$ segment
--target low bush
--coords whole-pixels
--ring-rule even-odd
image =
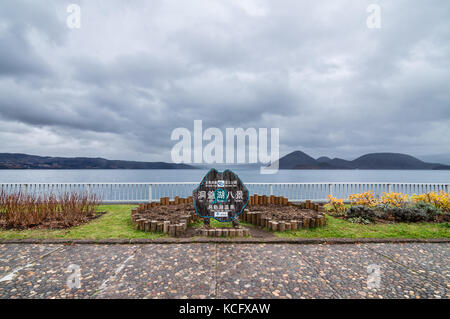
[[[355,223],[361,223],[366,224],[366,221],[374,222],[379,219],[401,222],[420,222],[425,221],[429,222],[438,221],[440,222],[447,221],[448,214],[444,214],[431,204],[422,202],[404,207],[398,207],[387,204],[380,204],[373,208],[359,205],[350,207],[346,212],[345,216],[348,221]]]
[[[388,204],[384,203],[381,203],[379,204],[375,207],[373,209],[381,213],[385,213],[389,212],[392,208],[392,206]]]
[[[418,202],[411,206],[411,207],[419,209],[426,213],[427,217],[428,215],[430,219],[433,220],[443,215],[443,212],[438,208],[432,204],[430,203],[422,202]]]
[[[376,211],[366,206],[362,206],[360,205],[358,206],[353,206],[348,209],[346,213],[347,218],[349,219],[356,218],[360,218],[373,222],[375,221],[377,217],[379,217]]]
[[[74,193],[67,193],[59,195],[43,195],[27,194],[22,192],[8,193],[0,191],[0,227],[8,229],[10,228],[21,229],[31,228],[39,226],[46,228],[65,228],[80,224],[97,216],[96,212],[99,202],[95,195],[80,194]]]
[[[400,222],[413,222],[430,221],[434,220],[434,216],[433,218],[429,216],[426,212],[418,208],[411,206],[407,207],[395,207],[390,210],[389,213],[394,219],[395,221]]]

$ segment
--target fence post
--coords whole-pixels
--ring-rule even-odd
[[[152,203],[152,184],[149,184],[149,202]]]
[[[391,186],[393,185],[389,184],[388,185],[388,193],[391,193]]]
[[[87,195],[89,198],[90,194],[90,184],[87,184]]]
[[[274,195],[273,194],[273,186],[274,185],[270,184],[270,196]]]
[[[333,184],[330,183],[329,186],[329,195],[332,196],[333,196]]]

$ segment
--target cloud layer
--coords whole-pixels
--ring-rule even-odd
[[[300,149],[316,157],[324,155],[352,158],[369,152],[388,151],[408,153],[429,160],[450,161],[450,3],[446,0],[435,0],[430,3],[418,0],[378,1],[289,1],[242,0],[224,1],[207,0],[175,1],[109,1],[89,0],[76,2],[81,6],[81,29],[69,29],[66,24],[68,2],[53,0],[42,6],[35,1],[1,0],[0,8],[0,152],[17,152],[57,156],[100,156],[114,159],[170,161],[170,150],[175,143],[169,139],[172,130],[178,127],[193,129],[193,121],[201,118],[205,127],[243,127],[280,127],[281,154]],[[382,29],[368,29],[366,8],[373,2],[381,5]]]

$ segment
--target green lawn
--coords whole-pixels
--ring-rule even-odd
[[[141,231],[136,231],[132,226],[130,218],[131,209],[137,205],[105,205],[99,207],[99,211],[107,211],[108,213],[90,223],[69,229],[63,230],[33,230],[19,231],[7,230],[9,231],[0,230],[0,239],[40,238],[41,239],[54,238],[75,239],[138,238],[160,238],[165,236],[161,234],[146,233]],[[294,232],[275,233],[276,236],[283,237],[297,237],[310,238],[317,237],[328,238],[332,237],[349,238],[379,238],[386,237],[409,238],[450,238],[450,227],[448,223],[444,224],[417,223],[409,224],[404,223],[388,225],[384,224],[372,225],[365,225],[353,224],[343,220],[327,216],[327,227],[309,230],[301,230]],[[212,219],[212,226],[230,227],[231,223],[222,224]],[[252,225],[242,224],[246,226]]]

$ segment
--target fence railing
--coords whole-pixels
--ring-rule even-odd
[[[172,199],[176,196],[183,197],[191,196],[194,189],[198,186],[199,182],[159,182],[157,183],[0,183],[0,189],[7,193],[20,191],[37,195],[70,193],[74,192],[94,194],[105,203],[134,203],[158,201],[162,197],[168,197]],[[389,192],[393,191],[408,194],[420,194],[433,191],[441,191],[450,192],[450,183],[444,183],[245,183],[251,195],[256,194],[282,196],[287,197],[290,201],[299,202],[307,200],[326,201],[329,194],[339,198],[345,198],[352,194],[373,190],[376,195],[380,195],[384,192]]]

